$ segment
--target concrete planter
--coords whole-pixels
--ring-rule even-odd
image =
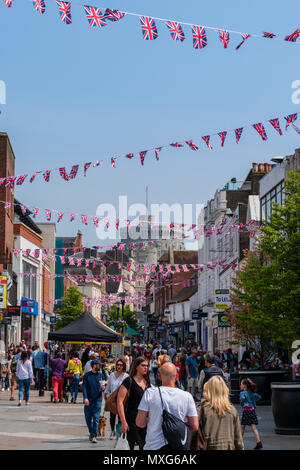
[[[272,408],[275,425],[275,433],[279,434],[294,435],[300,435],[300,382],[287,382],[283,383],[277,382],[271,383],[272,395]]]
[[[257,393],[261,395],[262,399],[257,402],[257,406],[267,406],[271,405],[271,394],[272,396],[271,383],[274,382],[286,382],[288,379],[288,371],[283,370],[269,371],[259,371],[243,370],[231,374],[231,399],[232,403],[239,403],[239,397],[240,391],[239,384],[242,379],[248,378],[255,382],[257,386]]]

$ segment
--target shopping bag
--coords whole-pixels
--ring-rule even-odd
[[[121,450],[123,451],[130,450],[130,448],[125,434],[122,434],[117,441],[114,450]]]
[[[117,423],[119,424],[116,424],[116,434],[117,440],[121,435],[121,423]]]

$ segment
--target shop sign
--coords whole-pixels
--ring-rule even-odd
[[[21,307],[19,306],[7,306],[7,316],[11,316],[20,317],[21,313]]]
[[[5,276],[0,276],[0,309],[5,309],[7,306],[7,277]]]
[[[225,310],[230,308],[231,307],[230,290],[228,289],[220,289],[215,291],[215,309],[218,310]]]
[[[228,317],[229,316],[223,313],[222,314],[218,314],[218,327],[231,327]]]

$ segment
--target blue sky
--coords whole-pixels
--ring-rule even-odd
[[[234,48],[241,38],[232,34],[228,49],[224,50],[215,32],[207,30],[208,46],[203,50],[193,50],[190,27],[184,26],[186,40],[182,43],[173,42],[164,23],[157,22],[159,38],[154,41],[143,41],[139,19],[129,16],[100,30],[89,26],[80,2],[72,2],[73,25],[61,24],[55,0],[46,0],[47,10],[43,16],[35,12],[30,0],[15,0],[10,10],[2,1],[0,5],[1,67],[0,79],[7,84],[7,104],[1,105],[0,130],[8,133],[16,156],[16,174],[30,173],[35,170],[66,166],[68,170],[75,163],[105,159],[106,163],[96,169],[90,169],[84,178],[81,171],[74,181],[65,183],[56,172],[48,184],[39,179],[33,184],[26,183],[16,191],[16,197],[25,204],[93,215],[100,203],[117,204],[119,195],[127,195],[129,204],[144,201],[147,184],[151,203],[203,204],[232,177],[242,180],[247,174],[252,162],[269,162],[273,156],[292,154],[299,145],[299,136],[291,129],[281,137],[266,123],[269,141],[263,142],[253,129],[245,129],[240,144],[236,145],[233,134],[228,135],[224,148],[220,148],[219,137],[212,138],[213,151],[207,150],[201,136],[250,124],[299,111],[299,106],[292,103],[292,81],[300,79],[299,60],[300,44],[250,38],[237,52]],[[275,32],[281,39],[298,28],[299,1],[284,2],[277,0],[243,2],[239,0],[207,2],[167,0],[162,1],[128,0],[102,3],[97,0],[88,4],[126,10],[147,15],[259,34],[263,31]],[[109,166],[109,157],[186,139],[193,139],[200,144],[200,151],[168,149],[162,152],[159,163],[149,152],[142,168],[136,155],[135,160],[119,159],[115,170]],[[86,245],[99,244],[93,225],[84,227],[80,220],[70,223],[68,215],[57,225],[57,235],[73,236],[80,227]]]

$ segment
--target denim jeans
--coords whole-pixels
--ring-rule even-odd
[[[1,388],[3,389],[8,388],[10,387],[10,383],[8,382],[10,382],[8,376],[2,376],[1,379]]]
[[[30,382],[30,378],[26,379],[22,379],[24,380],[18,379],[19,389],[19,401],[22,401],[23,397],[24,389],[25,391],[25,401],[28,402],[29,400]]]
[[[78,374],[74,374],[74,378],[70,381],[70,393],[71,395],[74,399],[76,402],[77,398],[78,392],[80,380],[80,375]]]
[[[85,405],[84,407],[84,411],[86,423],[88,427],[90,435],[90,438],[97,437],[98,424],[99,424],[102,401],[102,398],[93,403],[90,402],[89,406]]]

